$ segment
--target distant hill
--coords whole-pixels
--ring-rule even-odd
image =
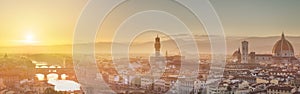
[[[232,54],[234,51],[240,47],[241,41],[245,40],[249,41],[249,51],[254,51],[257,53],[263,53],[263,54],[272,52],[273,45],[280,39],[280,36],[260,37],[238,37],[228,36],[230,37],[226,37],[228,54]],[[41,46],[24,46],[4,47],[0,47],[0,53],[71,53],[72,51],[72,45],[67,44],[65,45]],[[150,41],[142,43],[133,43],[130,48],[132,53],[152,53],[154,50],[153,42],[151,39]],[[210,43],[207,36],[200,36],[200,35],[195,37],[196,40],[198,44],[198,47],[200,51],[200,53],[209,53],[210,51]],[[167,50],[172,54],[177,54],[178,52],[175,42],[172,40],[165,40],[161,42],[162,46],[162,51],[166,51]],[[111,49],[111,43],[107,42],[98,42],[95,44],[97,54],[98,53],[110,53]],[[295,50],[295,53],[298,54],[300,53],[300,36],[287,36],[286,38],[291,42]],[[125,43],[115,43],[117,47],[127,47]],[[183,40],[179,40],[184,42],[191,41],[191,40],[187,38],[183,38]],[[185,44],[185,46],[192,46],[189,44]],[[85,44],[76,44],[79,45],[87,45]],[[180,35],[180,37],[184,37],[184,35]]]

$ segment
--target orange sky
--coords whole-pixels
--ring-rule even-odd
[[[0,0],[0,46],[30,45],[45,45],[68,44],[72,44],[73,33],[76,23],[82,9],[87,2],[87,0]],[[221,19],[225,32],[226,36],[278,36],[283,31],[285,31],[287,35],[299,36],[300,24],[299,18],[300,0],[273,0],[270,2],[267,0],[262,1],[260,0],[229,0],[225,1],[219,0],[211,0],[212,4],[215,8]],[[150,37],[143,39],[151,41]],[[105,40],[97,40],[100,41],[107,41]]]
[[[31,40],[35,42],[35,44],[47,45],[56,44],[63,44],[68,43],[68,44],[72,42],[72,37],[73,29],[75,25],[76,21],[79,16],[80,12],[87,0],[1,0],[0,3],[0,45],[4,46],[11,45],[21,45],[28,44],[28,36],[32,36]]]

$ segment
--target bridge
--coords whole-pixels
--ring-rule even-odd
[[[47,68],[35,68],[35,74],[43,74],[45,79],[46,78],[47,78],[48,75],[52,74],[56,74],[58,75],[58,79],[62,80],[62,76],[68,76],[68,80],[72,80],[76,81],[76,76],[75,72],[73,68],[69,68],[53,67],[49,67]]]

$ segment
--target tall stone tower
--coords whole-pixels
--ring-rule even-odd
[[[158,35],[157,36],[155,39],[154,48],[155,46],[155,56],[160,56],[160,50],[161,48],[160,39]]]
[[[159,77],[163,74],[161,73],[164,73],[166,63],[165,62],[165,58],[162,54],[161,56],[160,50],[161,52],[160,48],[161,49],[160,39],[158,35],[157,36],[155,39],[155,41],[154,45],[155,51],[153,56],[150,56],[151,73],[154,78]]]
[[[242,61],[240,62],[244,63],[248,63],[248,41],[243,41],[242,44]]]

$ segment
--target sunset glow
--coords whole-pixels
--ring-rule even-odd
[[[61,77],[62,80],[66,80],[67,77],[69,77],[65,74],[62,74]]]
[[[31,34],[27,34],[24,41],[26,43],[34,43],[34,36]]]
[[[40,81],[46,80],[45,79],[45,78],[44,74],[36,74],[37,79]]]
[[[0,0],[0,94],[170,94],[288,94],[300,94],[300,0]]]
[[[47,75],[47,80],[49,81],[54,80],[58,80],[59,75],[57,74],[52,73]]]
[[[47,82],[51,84],[56,86],[55,87],[54,89],[57,91],[73,91],[80,90],[80,84],[79,84],[76,82],[68,80],[52,80]]]

